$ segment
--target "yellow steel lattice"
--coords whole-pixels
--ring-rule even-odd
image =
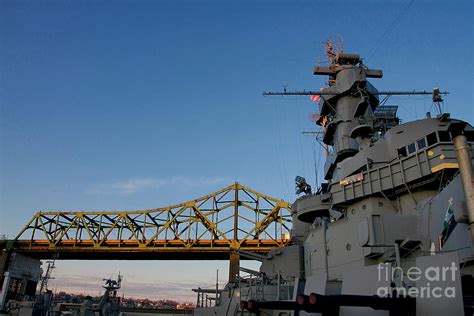
[[[131,252],[189,251],[210,252],[222,251],[228,252],[231,248],[265,252],[276,247],[282,247],[288,243],[291,224],[291,211],[288,203],[259,193],[236,183],[204,197],[191,201],[167,207],[148,210],[120,212],[38,212],[27,224],[14,241],[13,247],[18,250],[34,252],[85,252],[89,251],[104,252]]]

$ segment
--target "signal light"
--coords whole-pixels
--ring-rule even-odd
[[[305,303],[306,298],[307,298],[306,296],[302,294],[298,294],[296,300],[297,304],[300,305],[304,305]]]
[[[247,309],[251,312],[256,312],[258,309],[257,302],[253,300],[249,300],[247,303]]]
[[[310,304],[313,305],[315,305],[316,304],[318,300],[317,297],[318,295],[314,293],[312,293],[309,295],[309,299],[308,299]]]

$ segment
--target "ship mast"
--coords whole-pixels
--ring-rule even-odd
[[[328,86],[320,91],[306,90],[301,91],[263,92],[263,96],[319,96],[313,99],[319,100],[319,116],[315,123],[324,128],[323,142],[328,146],[334,146],[334,164],[353,156],[362,149],[370,145],[372,136],[377,132],[377,126],[376,108],[380,105],[379,96],[406,95],[433,95],[433,102],[437,103],[440,111],[439,103],[443,101],[441,96],[449,93],[436,88],[432,91],[378,91],[366,78],[383,78],[383,70],[375,69],[370,69],[362,62],[362,58],[357,54],[334,53],[332,43],[328,40],[326,54],[330,62],[328,66],[315,66],[312,74],[328,76]],[[332,177],[332,172],[328,172],[324,178],[329,181]]]

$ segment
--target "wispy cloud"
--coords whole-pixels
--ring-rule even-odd
[[[106,183],[94,184],[86,191],[87,194],[104,195],[128,195],[153,189],[157,189],[166,186],[174,185],[175,186],[188,187],[224,184],[230,184],[235,180],[228,177],[209,177],[193,178],[182,176],[176,176],[169,178],[132,177],[127,179]]]
[[[107,183],[95,184],[85,192],[89,194],[106,195],[127,195],[147,190],[153,188],[159,187],[163,185],[157,179],[149,178],[137,177],[133,177],[128,179]]]

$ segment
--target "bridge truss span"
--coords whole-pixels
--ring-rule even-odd
[[[200,259],[228,259],[230,249],[236,249],[264,253],[271,249],[285,246],[290,241],[291,217],[290,205],[286,202],[260,193],[236,183],[211,194],[188,202],[166,207],[147,210],[116,212],[37,212],[11,244],[16,252],[23,252],[42,258],[47,258],[57,254],[62,259]]]

